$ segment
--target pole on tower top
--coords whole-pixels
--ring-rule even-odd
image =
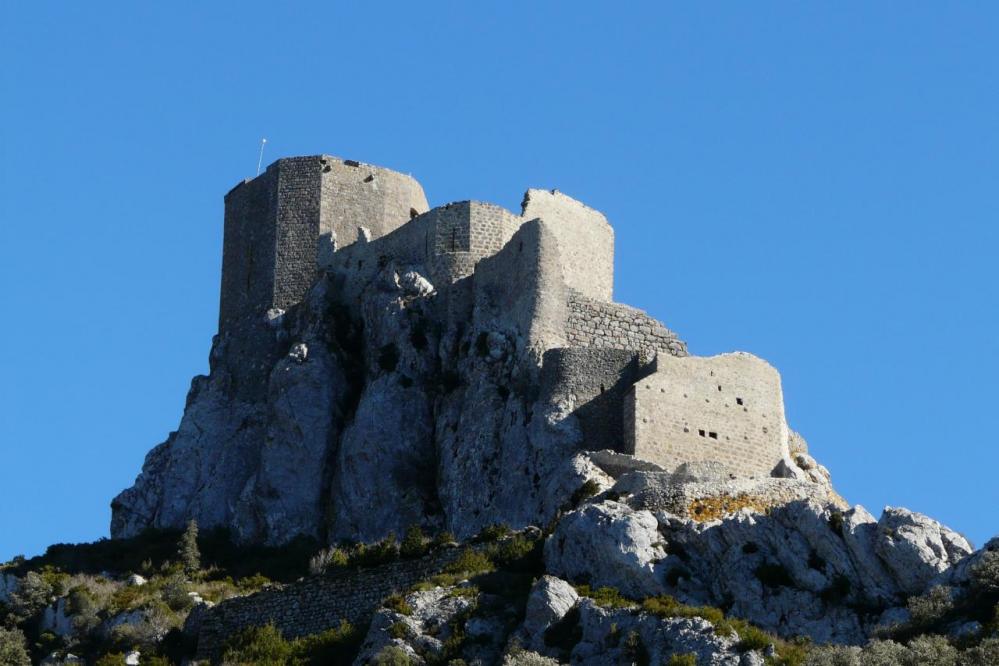
[[[259,175],[261,169],[262,163],[262,159],[265,145],[267,142],[267,138],[262,138],[260,148],[257,168],[256,175]]]

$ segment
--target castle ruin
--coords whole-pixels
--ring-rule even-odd
[[[455,202],[429,209],[421,186],[413,178],[382,168],[323,155],[280,159],[259,176],[237,185],[225,198],[225,227],[219,327],[222,335],[243,317],[259,317],[271,309],[286,309],[302,300],[317,276],[325,273],[347,300],[390,267],[394,280],[419,278],[437,292],[441,318],[454,325],[504,333],[539,367],[542,386],[551,399],[569,405],[578,419],[585,449],[615,449],[672,471],[685,462],[720,462],[733,477],[767,476],[789,451],[779,373],[761,359],[741,352],[706,358],[691,356],[677,335],[641,310],[613,302],[614,231],[602,214],[559,192],[533,189],[526,192],[519,215],[493,204],[471,201]]]

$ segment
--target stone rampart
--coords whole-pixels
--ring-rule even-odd
[[[592,348],[557,348],[548,350],[544,355],[542,369],[542,394],[548,402],[564,402],[571,405],[583,435],[583,448],[589,450],[611,449],[621,452],[624,448],[625,436],[623,419],[625,397],[634,383],[646,372],[636,352],[627,350]]]
[[[527,219],[542,218],[557,240],[561,250],[560,260],[566,285],[590,298],[606,301],[612,301],[613,284],[614,231],[602,214],[555,190],[529,189],[525,195],[522,206],[522,218]]]
[[[345,570],[331,575],[310,577],[289,585],[272,587],[251,595],[226,600],[201,615],[196,654],[198,659],[218,658],[227,638],[246,628],[273,624],[289,639],[314,634],[339,625],[343,619],[357,626],[364,625],[383,600],[392,594],[404,592],[417,583],[438,573],[459,556],[461,549],[447,548],[415,560],[404,560],[362,570]]]
[[[660,352],[674,356],[687,356],[686,344],[673,332],[641,310],[620,304],[600,301],[589,298],[578,292],[569,290],[566,336],[570,346],[607,348],[639,351],[649,358]]]
[[[655,372],[637,383],[628,393],[625,402],[626,453],[656,463],[670,472],[685,462],[718,461],[732,473],[742,477],[766,477],[787,454],[788,428],[785,419],[780,377],[774,368],[758,357],[744,353],[732,353],[711,357],[658,357]]]

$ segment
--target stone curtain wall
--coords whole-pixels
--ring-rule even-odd
[[[655,373],[637,382],[625,399],[626,451],[671,471],[683,462],[719,461],[737,476],[768,476],[786,452],[788,438],[779,373],[762,359],[746,353],[732,353],[712,357],[658,358]]]
[[[544,353],[542,371],[542,392],[546,400],[553,403],[564,399],[574,406],[573,413],[578,419],[583,436],[583,448],[590,450],[612,449],[618,451],[624,450],[625,435],[623,418],[625,398],[630,388],[644,373],[637,353],[627,350],[588,348],[557,348]]]
[[[357,241],[359,237],[359,227],[363,226],[369,230],[372,240],[381,237],[409,222],[413,211],[419,215],[428,211],[427,201],[421,185],[410,176],[376,166],[324,155],[319,158],[321,169],[321,233],[333,233],[337,248],[343,248]]]
[[[531,189],[525,194],[522,206],[522,218],[527,219],[543,219],[558,241],[561,251],[560,259],[566,285],[588,297],[604,301],[612,301],[613,278],[614,231],[602,214],[557,191]]]
[[[338,626],[343,619],[357,626],[363,625],[384,599],[393,594],[404,592],[415,584],[436,574],[458,557],[462,549],[448,548],[415,560],[399,561],[363,570],[346,570],[332,575],[310,577],[292,584],[225,601],[206,611],[201,620],[197,649],[197,659],[217,658],[227,638],[244,629],[273,623],[287,639],[314,634]]]
[[[432,211],[432,273],[438,281],[454,282],[471,274],[475,265],[480,259],[496,254],[509,240],[523,221],[502,207],[480,202],[466,201],[448,204]]]
[[[570,289],[568,304],[568,318],[566,326],[566,336],[571,346],[586,347],[596,347],[639,351],[649,358],[659,352],[679,357],[688,355],[686,345],[671,331],[641,310],[620,304],[593,300]]]

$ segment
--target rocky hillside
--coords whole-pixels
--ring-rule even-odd
[[[965,538],[926,516],[887,506],[878,518],[836,494],[827,470],[812,458],[803,438],[786,428],[777,372],[769,414],[754,442],[773,447],[745,474],[719,460],[692,459],[669,467],[624,452],[620,404],[636,379],[635,364],[687,357],[686,345],[663,326],[633,308],[588,300],[551,276],[567,275],[586,285],[586,260],[561,261],[556,237],[543,218],[528,220],[478,203],[413,214],[414,222],[386,235],[422,233],[423,214],[445,219],[467,210],[516,227],[486,259],[448,253],[449,266],[467,263],[459,277],[441,282],[432,266],[384,254],[365,228],[346,251],[326,237],[328,261],[297,305],[229,317],[210,349],[210,375],[194,378],[179,428],[148,454],[137,482],[114,499],[110,541],[53,547],[43,556],[0,567],[0,663],[175,664],[733,664],[998,664],[999,655],[999,538],[976,551]],[[548,320],[514,314],[525,302],[511,280],[533,247],[553,260],[528,281]],[[605,237],[613,237],[602,216],[570,200],[540,193],[532,204],[556,222],[567,209],[586,216]],[[545,366],[553,350],[564,360],[583,349],[582,377]],[[735,442],[708,427],[701,439],[753,453],[749,434]],[[588,319],[569,336],[548,329],[586,311]],[[712,397],[723,387],[706,364]],[[666,394],[669,385],[648,384],[646,395]],[[609,295],[609,273],[596,282]],[[741,396],[732,412],[749,413]],[[326,165],[300,158],[301,169]]]

